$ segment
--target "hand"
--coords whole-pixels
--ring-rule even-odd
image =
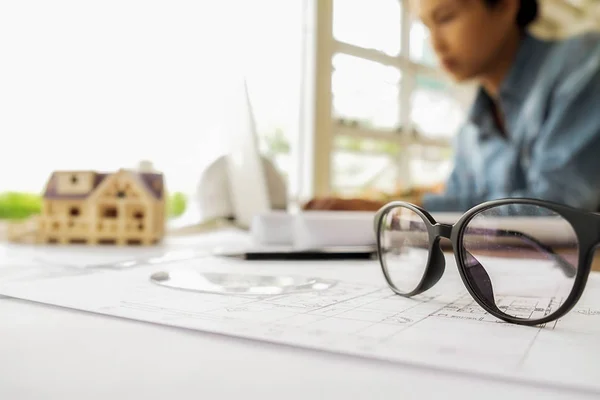
[[[392,199],[390,199],[390,202],[395,201],[401,201],[405,202],[410,203],[417,206],[422,206],[422,203],[424,194],[422,193],[414,193],[414,194]]]
[[[392,201],[399,200],[408,202],[420,206],[422,202],[422,195],[416,193],[415,195],[407,196],[400,198],[391,198],[388,200],[376,200],[360,198],[349,198],[327,197],[312,199],[303,206],[303,210],[318,210],[341,211],[377,211],[386,204]]]
[[[318,210],[341,211],[377,211],[386,203],[382,201],[357,198],[348,198],[326,197],[321,198],[315,198],[306,203],[303,207],[304,210]]]

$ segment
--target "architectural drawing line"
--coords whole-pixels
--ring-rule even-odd
[[[394,337],[406,330],[406,329],[411,328],[423,321],[429,318],[433,315],[439,312],[448,306],[454,304],[459,300],[460,300],[465,296],[460,296],[450,303],[445,304],[441,307],[432,312],[429,313],[423,317],[415,321],[411,324],[402,328],[397,332],[389,336],[386,340],[390,340]]]
[[[361,294],[351,298],[343,300],[334,304],[330,304],[314,309],[311,310],[311,312],[314,312],[331,306],[334,305],[338,306],[350,301],[381,291],[381,287],[377,289],[368,293]]]
[[[418,301],[413,305],[400,311],[392,315],[395,317],[400,316],[404,313],[424,304],[426,304],[432,301],[437,297],[431,296],[427,297],[425,301]],[[405,326],[399,325],[397,326],[402,327],[398,331],[390,335],[381,341],[389,340],[397,334],[401,333],[405,329],[410,327],[417,323],[415,322],[411,323],[407,323]],[[385,324],[385,321],[378,321],[371,325],[360,330],[365,330],[382,323]],[[428,313],[428,315],[424,318],[429,318],[432,313]],[[389,297],[395,296],[394,294]]]
[[[518,367],[520,367],[523,365],[532,349],[540,333],[544,328],[543,326],[542,326],[537,329],[537,331],[535,335],[531,340],[529,344],[523,354],[520,360],[519,359]]]
[[[360,277],[352,276],[353,282],[340,282],[328,291],[295,293],[285,295],[250,299],[232,296],[163,289],[149,283],[147,271],[137,271],[93,274],[56,280],[34,281],[23,283],[10,282],[0,285],[0,294],[111,316],[242,338],[295,346],[413,365],[417,364],[446,371],[470,372],[491,377],[510,377],[523,382],[544,382],[549,385],[577,387],[600,391],[600,382],[594,378],[594,366],[600,356],[596,333],[600,333],[600,316],[596,316],[597,293],[587,291],[581,307],[558,322],[559,333],[550,329],[516,327],[489,316],[466,292],[460,282],[449,281],[425,295],[407,300],[364,278],[365,284],[356,283]],[[521,307],[517,312],[528,316],[531,309],[542,314],[545,303],[555,307],[559,299],[553,303],[541,292],[539,304],[532,300],[538,293],[529,293],[527,298],[512,296],[497,296],[500,305]],[[558,351],[569,353],[570,366],[548,362],[548,351]]]
[[[342,306],[346,303],[380,292],[386,288],[379,288],[375,290],[361,294],[338,302],[299,313],[301,315],[319,315],[321,318],[317,321],[322,321],[333,318],[344,319],[335,314],[331,314],[327,315],[323,314],[315,314],[319,311],[332,307],[337,307]],[[353,307],[345,308],[339,313],[342,313],[358,309],[364,306],[362,303],[358,305]],[[275,321],[278,323],[280,323],[291,317],[287,316]],[[381,298],[376,298],[373,302],[381,300]],[[307,323],[302,326],[308,325],[311,323]],[[361,320],[355,320],[361,322]]]

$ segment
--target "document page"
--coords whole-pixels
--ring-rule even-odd
[[[86,270],[108,269],[119,270],[151,265],[159,265],[179,260],[193,260],[208,256],[214,251],[220,249],[222,243],[229,244],[222,250],[245,248],[249,247],[252,243],[247,234],[237,229],[223,229],[217,231],[196,236],[170,238],[160,245],[135,247],[71,245],[67,246],[43,245],[31,245],[9,244],[4,243],[0,245],[0,282],[17,281],[28,281],[53,277],[77,276],[83,274],[87,274]]]
[[[0,283],[0,294],[63,307],[194,330],[247,338],[303,348],[519,381],[572,388],[600,393],[599,365],[600,357],[600,276],[594,272],[590,278],[586,292],[574,310],[557,322],[538,327],[525,327],[505,323],[484,312],[465,290],[451,258],[447,258],[446,274],[437,286],[420,296],[408,299],[393,294],[386,284],[376,261],[284,262],[264,262],[207,257],[133,269],[109,270],[88,268],[78,275],[48,276],[29,281],[22,280]],[[267,295],[226,295],[168,288],[151,281],[150,276],[156,272],[185,271],[258,275],[314,277],[336,281],[326,290]],[[517,303],[522,310],[532,312],[545,305],[525,299],[505,298],[502,303]]]

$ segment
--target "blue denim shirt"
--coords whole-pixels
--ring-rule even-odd
[[[506,137],[497,129],[490,107],[490,99],[483,89],[479,90],[465,123],[456,136],[454,146],[454,168],[448,180],[444,194],[424,196],[423,206],[430,211],[447,211],[462,212],[484,201],[512,197],[537,198],[595,211],[600,209],[600,34],[588,33],[560,41],[545,41],[526,34],[515,60],[499,91],[498,102],[504,116]]]

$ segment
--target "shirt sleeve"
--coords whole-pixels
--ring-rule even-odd
[[[566,72],[556,87],[550,99],[546,117],[532,145],[527,162],[524,166],[527,184],[525,189],[516,191],[484,193],[475,193],[469,190],[458,192],[453,189],[440,195],[427,195],[423,200],[423,206],[430,211],[463,212],[480,203],[490,200],[505,198],[533,198],[556,202],[578,208],[596,211],[600,208],[600,45],[587,51],[586,57],[575,67]],[[460,154],[456,159],[457,165],[453,175],[466,168],[459,163],[469,164]],[[451,176],[450,182],[456,178]]]

